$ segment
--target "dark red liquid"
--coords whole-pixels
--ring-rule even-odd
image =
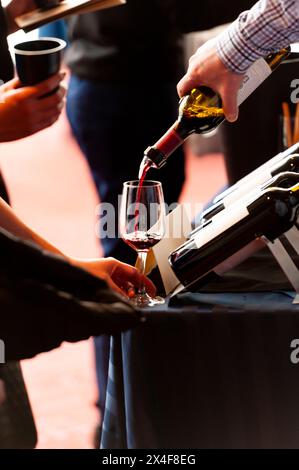
[[[161,236],[152,235],[148,235],[144,232],[140,232],[136,231],[136,232],[129,234],[124,237],[124,241],[134,249],[137,251],[147,251],[155,245],[161,240]]]
[[[139,205],[141,201],[141,194],[144,183],[147,173],[151,166],[151,163],[147,163],[144,167],[142,173],[142,174],[139,180],[139,185],[138,185],[136,202],[135,217],[135,232],[137,232],[139,227]]]

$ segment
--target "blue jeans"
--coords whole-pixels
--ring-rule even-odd
[[[123,83],[98,82],[79,78],[73,75],[70,81],[67,103],[67,114],[75,137],[88,162],[101,201],[112,204],[116,209],[116,229],[118,225],[117,209],[118,197],[122,191],[123,182],[137,177],[139,165],[146,147],[153,144],[170,126],[176,120],[178,100],[175,84],[147,84],[140,82],[131,84]],[[157,179],[162,182],[166,202],[170,204],[178,200],[185,178],[183,148],[176,151],[164,168],[158,171],[152,169],[149,175],[149,179]],[[107,359],[109,352],[109,338],[101,337],[95,339],[98,381],[101,388],[100,401],[100,409],[104,409],[106,383],[108,366]],[[106,256],[112,256],[124,262],[133,263],[137,255],[119,237],[100,239]]]

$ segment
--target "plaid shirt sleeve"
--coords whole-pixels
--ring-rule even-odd
[[[218,38],[217,43],[217,52],[222,62],[232,71],[240,74],[245,72],[250,66],[254,62],[259,58],[299,40],[299,0],[260,0],[254,5],[252,9],[242,13],[235,22],[230,25]]]

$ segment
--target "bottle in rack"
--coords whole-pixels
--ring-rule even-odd
[[[150,166],[157,168],[162,167],[166,162],[168,158],[184,141],[189,136],[194,133],[200,134],[209,132],[213,130],[222,123],[225,118],[223,110],[220,96],[211,89],[203,86],[194,89],[187,95],[181,99],[179,107],[179,115],[177,120],[161,139],[157,141],[154,145],[146,149],[139,173],[140,177],[144,172],[144,168]],[[245,75],[243,84],[239,91],[238,100],[239,105],[267,78],[290,53],[290,48],[285,48],[277,52],[270,54],[266,57],[260,59],[251,66]]]
[[[198,231],[198,229],[217,214],[230,206],[230,205],[239,201],[245,196],[252,193],[252,191],[256,192],[264,190],[271,187],[287,188],[292,186],[299,181],[299,154],[296,154],[278,163],[268,171],[260,173],[258,178],[250,180],[249,183],[239,187],[233,192],[226,197],[212,205],[202,213],[201,224],[192,231],[190,235],[191,236]]]
[[[201,230],[193,237],[172,253],[169,258],[170,265],[179,281],[190,290],[196,291],[205,284],[228,271],[265,246],[265,240],[274,241],[294,226],[297,222],[299,203],[299,183],[288,189],[276,188],[270,188],[255,196],[244,204],[234,204],[214,217],[212,222]]]
[[[215,203],[223,199],[227,196],[231,194],[235,191],[240,187],[246,184],[254,178],[258,177],[258,174],[272,167],[277,163],[292,155],[299,153],[299,141],[297,143],[270,159],[247,175],[240,179],[235,184],[231,186],[215,197],[213,202]],[[240,157],[241,159],[241,154]]]

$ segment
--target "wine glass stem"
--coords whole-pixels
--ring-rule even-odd
[[[139,262],[140,270],[141,274],[145,274],[146,263],[147,255],[147,251],[138,251]],[[139,287],[138,292],[139,295],[144,295],[146,294],[146,290],[143,282],[142,282]]]

